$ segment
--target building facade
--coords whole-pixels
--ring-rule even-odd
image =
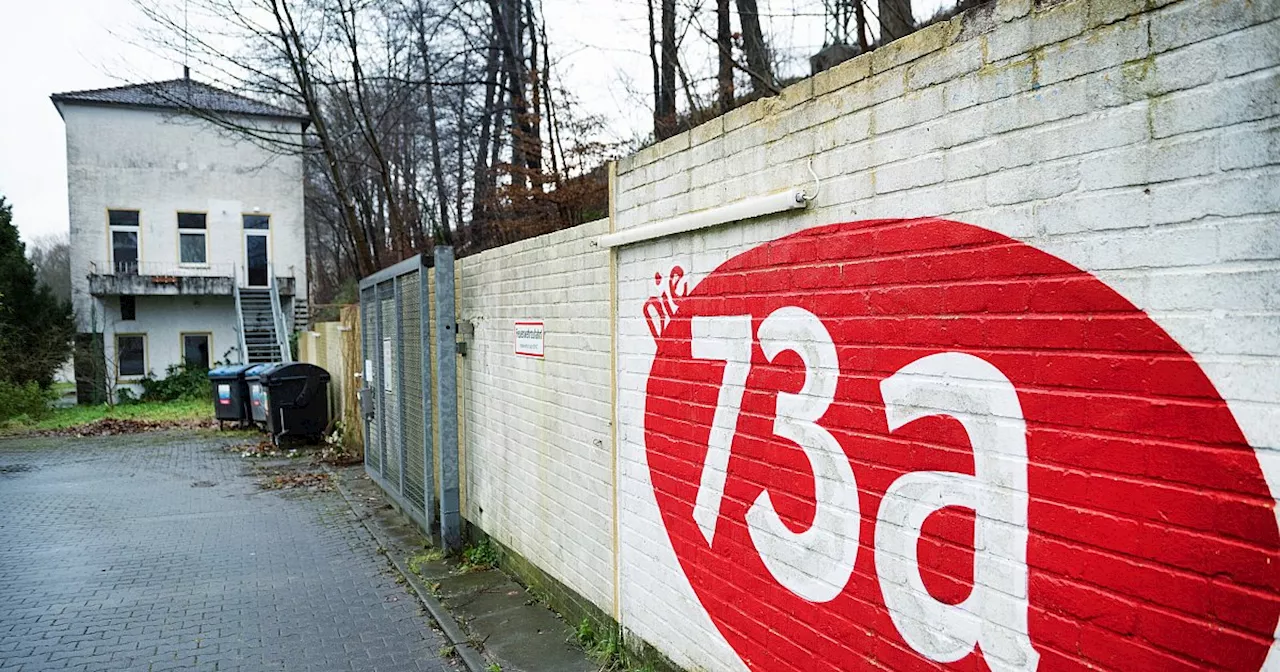
[[[144,376],[164,377],[171,367],[290,359],[288,336],[296,322],[305,323],[307,300],[302,157],[275,149],[279,144],[252,141],[248,134],[300,143],[306,124],[305,117],[185,78],[178,80],[52,95],[66,128],[72,283],[78,335],[77,380],[81,402],[127,387],[137,391]]]

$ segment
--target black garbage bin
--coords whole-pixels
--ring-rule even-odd
[[[267,420],[267,430],[277,444],[283,438],[305,440],[321,439],[329,423],[328,388],[330,374],[321,367],[303,362],[287,362],[273,365],[259,372],[258,376],[265,398],[263,405]]]
[[[242,423],[249,419],[248,394],[244,375],[251,365],[231,365],[211,369],[207,375],[210,380],[216,420],[223,421],[234,421]]]
[[[246,390],[246,419],[253,423],[260,424],[265,428],[267,422],[266,401],[264,389],[261,383],[261,373],[278,363],[262,363],[249,366],[243,374]]]

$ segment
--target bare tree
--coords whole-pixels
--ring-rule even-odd
[[[69,235],[64,233],[41,236],[34,239],[28,251],[28,256],[36,272],[37,284],[49,287],[54,297],[61,301],[71,301],[71,287]]]

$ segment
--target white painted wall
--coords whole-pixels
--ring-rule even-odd
[[[100,300],[94,311],[86,279],[92,268],[109,269],[108,209],[140,210],[139,261],[144,269],[162,269],[179,266],[177,212],[206,212],[209,273],[227,274],[232,269],[244,284],[244,241],[241,214],[270,214],[270,258],[277,276],[294,276],[299,298],[307,297],[302,158],[275,154],[207,123],[169,111],[63,103],[59,107],[66,125],[73,298],[79,332],[91,331],[90,315],[110,313]],[[177,353],[158,344],[168,341],[190,320],[212,320],[207,308],[197,309],[191,300],[177,298],[153,304],[154,315],[141,319],[172,327],[174,335],[149,339],[152,368],[160,375]],[[301,130],[299,123],[254,118],[245,122]],[[228,297],[223,318],[228,328],[235,323],[235,315]],[[204,306],[223,304],[208,298]],[[139,300],[140,318],[143,304],[151,296]],[[214,358],[220,358],[225,347],[219,347]],[[230,337],[217,343],[230,344],[235,337]]]
[[[128,321],[120,320],[119,297],[108,297],[101,303],[105,309],[105,316],[100,315],[100,322],[105,321],[104,337],[107,362],[110,367],[116,367],[115,346],[115,334],[146,334],[146,360],[149,374],[163,379],[168,365],[183,361],[181,333],[210,333],[210,365],[227,361],[237,361],[238,353],[230,348],[237,348],[233,297],[213,296],[195,297],[161,296],[138,296],[136,300],[136,320]],[[130,378],[120,378],[117,382],[138,392],[142,389]]]
[[[459,322],[469,322],[475,329],[465,358],[460,358],[459,383],[463,397],[465,500],[464,517],[610,614],[614,613],[614,582],[611,433],[610,428],[610,349],[608,253],[591,245],[592,238],[608,231],[606,219],[462,258],[458,263]],[[515,355],[514,321],[539,319],[545,323],[544,358]]]

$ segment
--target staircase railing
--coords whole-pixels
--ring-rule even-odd
[[[238,281],[232,283],[237,322],[237,333],[239,353],[242,364],[248,364],[249,362],[241,298]]]
[[[281,361],[288,362],[293,361],[286,327],[286,323],[281,304],[281,300],[273,270],[269,270],[269,283],[271,306],[277,342],[281,356]]]

